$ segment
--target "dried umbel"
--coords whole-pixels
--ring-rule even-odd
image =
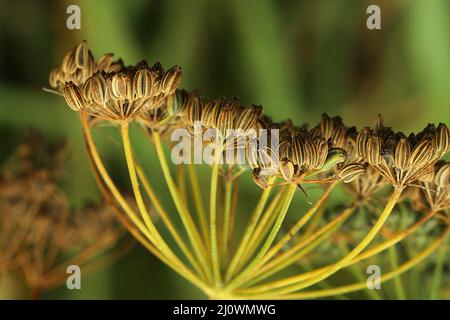
[[[417,135],[412,134],[408,137],[400,132],[395,133],[392,129],[379,123],[375,129],[364,128],[358,133],[357,142],[357,146],[359,155],[375,168],[389,181],[396,187],[405,187],[426,175],[430,169],[449,149],[450,132],[445,124],[441,124],[436,128],[430,125]]]
[[[39,133],[31,131],[19,145],[0,174],[0,275],[6,272],[10,272],[24,279],[35,299],[43,292],[61,284],[67,279],[66,268],[68,262],[94,270],[106,259],[111,259],[116,253],[111,250],[123,236],[123,229],[117,224],[111,206],[91,206],[75,211],[70,208],[66,194],[59,188],[58,183],[61,177],[61,167],[63,166],[65,149],[62,143],[53,144],[47,143]],[[101,260],[96,256],[107,253]]]
[[[366,281],[324,289],[310,290],[313,286],[329,279],[341,270],[353,269],[370,258],[378,264],[378,257],[422,228],[436,214],[431,206],[422,208],[423,215],[412,214],[412,225],[403,226],[390,236],[385,224],[396,209],[405,187],[420,186],[423,191],[429,190],[435,208],[447,207],[448,187],[440,186],[447,169],[432,170],[449,148],[449,132],[445,125],[429,126],[421,133],[407,137],[384,126],[380,118],[375,129],[346,128],[341,118],[323,115],[319,124],[312,128],[295,126],[291,120],[277,123],[264,114],[261,106],[243,105],[236,99],[205,99],[197,93],[178,89],[180,73],[178,67],[165,72],[158,63],[151,68],[141,63],[118,71],[97,72],[83,83],[67,83],[66,101],[73,109],[80,111],[84,135],[96,178],[105,197],[127,218],[124,224],[137,240],[168,266],[212,298],[261,298],[292,299],[325,297],[366,289]],[[94,118],[101,118],[119,125],[124,155],[135,202],[133,207],[120,192],[105,166],[92,136],[91,125]],[[176,129],[184,129],[189,140],[201,139],[203,143],[195,150],[202,155],[215,145],[214,157],[219,158],[225,150],[244,148],[246,163],[214,161],[209,164],[210,182],[200,180],[194,163],[171,166],[167,159],[163,143],[174,146],[170,138]],[[137,151],[133,149],[129,125],[135,122],[142,126],[157,157],[178,218],[168,213],[159,195],[163,190],[153,188],[154,171],[149,177],[138,161]],[[391,265],[392,270],[383,274],[382,281],[387,281],[417,265],[444,244],[449,228],[445,219],[444,227],[429,235],[430,242],[415,255],[407,257],[401,266]],[[304,214],[297,214],[295,221],[285,221],[293,218],[289,210],[299,188],[306,192],[306,186],[319,186],[325,189]],[[249,191],[242,196],[239,192],[240,181],[250,177],[261,189],[261,194],[245,225],[246,214],[238,205],[244,200],[248,206],[252,200]],[[343,185],[354,195],[351,203],[343,204],[331,211],[326,209],[328,199],[337,186]],[[311,263],[311,271],[292,274],[288,268],[306,262]],[[323,247],[335,250],[337,245],[341,250],[322,256]],[[149,203],[155,208],[157,217],[150,215]],[[263,141],[259,130],[270,132]],[[204,135],[211,129],[215,132],[205,139]],[[109,111],[95,111],[105,105]],[[244,144],[235,143],[242,137]],[[245,228],[234,228],[237,223]]]
[[[78,86],[74,83],[70,81],[64,86],[63,93],[67,103],[74,111],[83,111],[93,116],[104,120],[117,121],[129,121],[134,119],[140,114],[152,109],[157,109],[166,97],[175,93],[176,87],[179,83],[181,78],[181,70],[177,66],[170,69],[165,73],[159,64],[156,64],[150,69],[145,62],[139,64],[136,68],[125,68],[118,72],[114,73],[107,73],[104,71],[98,71],[86,80],[82,86]]]
[[[432,169],[429,175],[425,176],[419,180],[419,186],[413,186],[414,192],[410,196],[416,208],[421,209],[425,207],[437,212],[448,210],[450,207],[450,163],[443,161],[439,161],[430,169]]]
[[[62,92],[66,82],[72,82],[78,86],[84,85],[82,84],[97,71],[103,71],[107,73],[120,71],[124,67],[121,60],[114,62],[113,59],[113,55],[109,53],[103,55],[96,61],[95,61],[91,51],[88,49],[85,40],[66,53],[61,64],[53,69],[50,73],[49,78],[49,82],[51,87],[61,92]]]

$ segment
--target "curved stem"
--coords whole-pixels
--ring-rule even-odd
[[[194,198],[194,202],[200,225],[200,228],[203,234],[204,241],[208,244],[209,242],[209,232],[206,214],[206,209],[205,211],[204,204],[202,194],[200,188],[197,172],[194,164],[188,164],[188,171],[192,189]]]
[[[220,266],[218,250],[217,227],[217,193],[218,181],[219,163],[216,159],[212,167],[211,177],[210,194],[210,235],[211,251],[211,255],[213,271],[214,282],[216,287],[220,285]]]
[[[281,250],[298,232],[310,219],[317,211],[329,196],[330,194],[337,184],[337,182],[332,182],[328,187],[322,195],[314,204],[297,222],[279,242],[268,252],[261,261],[261,265],[267,261]]]
[[[154,130],[152,133],[154,144],[159,161],[167,184],[171,195],[181,219],[187,233],[195,254],[209,279],[211,279],[211,270],[208,268],[206,248],[188,211],[181,199],[179,195],[179,192],[171,175],[163,149],[159,133]]]
[[[252,296],[246,296],[246,298],[257,299],[311,299],[320,298],[362,290],[367,288],[367,282],[363,282],[359,283],[353,284],[330,289],[322,290],[317,290],[293,294],[279,295],[272,295],[272,294]],[[389,281],[397,276],[402,274],[419,264],[433,253],[444,241],[450,230],[448,227],[441,236],[431,244],[431,245],[404,264],[388,273],[382,275],[380,281],[383,282]]]
[[[289,185],[286,198],[282,208],[268,237],[260,250],[254,259],[250,263],[245,270],[241,272],[238,276],[227,285],[227,290],[232,290],[244,282],[247,275],[260,265],[261,260],[265,254],[270,248],[283,222],[289,208],[294,195],[298,185],[292,184]]]
[[[384,209],[380,216],[374,225],[365,237],[361,241],[357,246],[350,251],[350,253],[318,275],[299,284],[280,290],[280,293],[287,293],[303,289],[313,285],[325,279],[334,274],[356,257],[359,253],[365,249],[376,236],[380,230],[391,213],[401,194],[403,190],[402,188],[395,188]]]
[[[137,173],[141,181],[146,192],[157,212],[160,217],[180,249],[184,255],[199,274],[205,275],[189,249],[173,224],[167,212],[163,208],[150,183],[143,170],[135,159]]]
[[[264,208],[271,191],[272,187],[270,186],[265,189],[262,193],[248,225],[237,250],[230,264],[226,273],[225,279],[228,281],[234,275],[238,268],[241,259],[245,249],[252,234],[256,226]],[[272,184],[273,180],[271,177],[267,183]]]

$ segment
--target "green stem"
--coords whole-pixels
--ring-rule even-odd
[[[395,277],[394,280],[394,285],[397,298],[397,299],[402,300],[406,300],[406,295],[401,278],[400,274],[399,276]],[[393,269],[399,268],[398,267],[398,256],[397,251],[395,246],[391,246],[388,250],[391,267]]]

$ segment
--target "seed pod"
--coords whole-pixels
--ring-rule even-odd
[[[245,107],[240,110],[237,117],[236,118],[235,128],[243,130],[245,132],[252,128],[256,128],[256,123],[262,112],[262,107],[260,106],[252,106],[248,107]]]
[[[446,163],[441,167],[439,168],[435,175],[435,184],[441,188],[445,188],[449,186],[450,184],[450,163]]]
[[[181,81],[181,69],[179,66],[175,66],[171,68],[166,72],[162,81],[162,92],[167,95],[170,94],[174,93],[175,91],[178,87]]]
[[[280,164],[280,171],[283,177],[286,181],[291,181],[294,175],[294,166],[291,161],[285,158],[285,159],[282,160]]]
[[[409,167],[409,162],[411,151],[411,147],[409,142],[407,138],[401,138],[398,142],[395,150],[394,159],[394,166],[403,170],[407,170]]]
[[[294,165],[303,165],[306,161],[306,159],[305,150],[303,146],[304,140],[299,137],[295,137],[292,142],[291,147],[292,152],[291,159]]]
[[[77,67],[75,61],[74,52],[72,51],[70,51],[66,53],[62,61],[61,65],[61,69],[63,73],[70,74],[74,73]]]
[[[438,152],[445,153],[449,150],[450,146],[450,131],[446,125],[442,123],[440,123],[436,129],[433,139],[433,146],[437,151]]]
[[[268,187],[268,183],[266,179],[265,179],[259,175],[260,170],[258,169],[254,169],[252,173],[252,178],[256,185],[258,185],[260,188],[265,189]]]
[[[85,98],[89,101],[92,100],[95,104],[103,106],[107,103],[109,96],[107,81],[102,73],[98,72],[88,79],[85,84],[83,90]]]
[[[113,53],[107,53],[105,54],[104,54],[98,58],[96,65],[97,70],[108,72],[111,72],[107,69],[111,66],[113,57]]]
[[[128,99],[128,101],[131,101],[133,97],[133,92],[129,74],[124,73],[120,73],[118,74],[114,74],[112,78],[110,84],[111,88],[111,94],[113,98],[119,100],[123,100]]]
[[[150,71],[154,80],[154,95],[156,96],[162,93],[162,83],[164,75],[164,70],[162,66],[159,62],[158,62],[151,67]]]
[[[233,101],[233,102],[225,104],[219,112],[218,118],[217,121],[217,129],[224,134],[230,129],[233,129],[234,121],[234,114],[238,103],[237,101]]]
[[[248,160],[249,166],[253,169],[255,169],[259,167],[258,158],[258,154],[257,147],[256,145],[252,143],[251,145],[250,143],[246,149],[247,162]]]
[[[423,166],[429,161],[432,156],[433,152],[432,148],[432,144],[429,140],[423,139],[415,146],[411,154],[410,159],[410,166],[413,168],[418,168]]]
[[[148,68],[144,68],[142,67],[137,70],[134,75],[133,80],[133,87],[135,96],[140,99],[144,99],[149,97],[153,95],[154,91],[154,80],[151,73]]]
[[[207,127],[213,127],[213,128],[217,127],[219,113],[224,103],[225,102],[221,99],[216,99],[208,102],[205,106],[202,113],[202,124]]]
[[[366,172],[366,168],[363,165],[359,164],[351,164],[342,168],[339,173],[339,177],[344,183],[348,183],[354,180],[360,176],[362,174]]]
[[[367,159],[366,159],[370,164],[374,166],[378,165],[381,161],[381,145],[382,141],[380,137],[376,136],[374,136],[369,139],[367,153]]]
[[[423,169],[417,176],[417,180],[418,179],[423,182],[427,182],[429,183],[433,182],[433,181],[435,177],[434,167],[432,166],[428,166],[430,167],[426,167],[424,171]]]
[[[74,110],[75,111],[79,111],[83,109],[84,107],[84,101],[82,93],[80,88],[72,82],[71,81],[67,83],[66,84],[63,90],[63,94],[66,101],[70,108]]]
[[[329,150],[328,144],[325,140],[321,139],[317,147],[317,157],[316,166],[317,168],[321,168],[324,164],[327,158],[328,152],[328,148]]]
[[[83,68],[87,66],[88,62],[89,53],[87,48],[86,41],[83,41],[75,47],[75,64],[77,68]]]
[[[58,67],[56,67],[52,69],[49,75],[49,83],[52,88],[57,88],[60,81],[60,72]]]
[[[195,95],[190,95],[190,96],[185,104],[184,104],[182,112],[185,119],[187,123],[191,126],[193,126],[195,122],[200,121],[201,121],[202,109],[203,104],[201,99],[199,96]]]
[[[166,105],[168,114],[172,116],[177,114],[182,110],[184,102],[186,101],[187,97],[187,92],[183,90],[179,90],[172,94],[166,97]]]
[[[332,120],[328,115],[324,113],[321,117],[320,127],[322,134],[323,138],[324,138],[327,140],[331,138],[333,133],[334,128]]]
[[[334,129],[333,135],[331,140],[333,148],[334,147],[345,147],[346,139],[346,128],[341,124],[339,125],[334,125],[335,128]],[[341,122],[340,118],[336,118],[340,120]]]
[[[318,163],[318,151],[316,143],[307,138],[303,146],[305,151],[304,153],[305,155],[305,163],[306,165],[312,167],[310,168],[315,168]]]
[[[258,163],[259,163],[261,168],[268,169],[275,171],[279,166],[279,160],[276,154],[268,147],[263,147],[259,149],[258,156],[259,154],[259,159]]]
[[[359,131],[356,139],[356,143],[357,151],[360,157],[364,159],[367,159],[367,152],[369,140],[371,136],[370,130],[367,126]]]

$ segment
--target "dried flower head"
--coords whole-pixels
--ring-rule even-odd
[[[444,153],[448,151],[449,131],[445,125],[441,124],[436,128],[430,125],[417,135],[411,134],[408,138],[401,132],[396,133],[390,128],[384,126],[380,120],[377,126],[374,130],[367,128],[362,129],[358,134],[357,139],[357,146],[359,155],[395,186],[403,188],[407,186],[427,174],[432,166],[441,158]]]

